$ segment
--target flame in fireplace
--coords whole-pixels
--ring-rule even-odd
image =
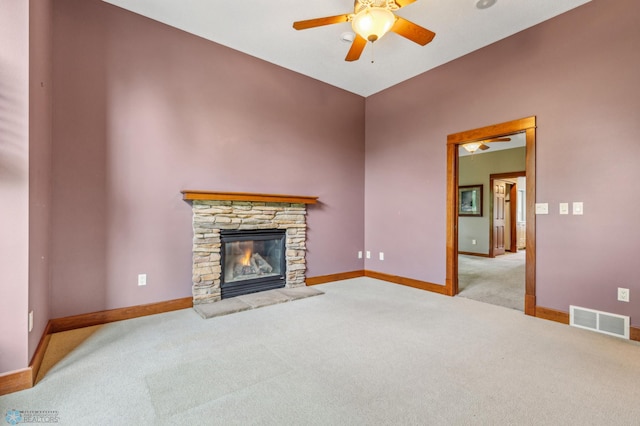
[[[250,249],[245,249],[244,254],[241,260],[241,264],[244,266],[249,266],[252,253],[252,250]]]

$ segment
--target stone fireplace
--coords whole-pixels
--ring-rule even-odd
[[[185,190],[183,198],[191,202],[193,215],[193,239],[192,292],[194,305],[217,302],[222,299],[277,288],[292,288],[305,286],[306,222],[307,204],[315,204],[318,197],[197,191]]]

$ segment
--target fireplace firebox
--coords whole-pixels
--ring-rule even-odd
[[[221,230],[221,264],[222,268],[220,289],[222,299],[279,288],[285,287],[286,262],[285,251],[286,229],[259,229],[257,230]]]

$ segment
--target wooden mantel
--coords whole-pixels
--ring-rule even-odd
[[[308,204],[316,204],[318,197],[312,196],[305,196],[253,193],[229,192],[194,190],[182,190],[183,200],[211,200],[234,201],[270,202]]]

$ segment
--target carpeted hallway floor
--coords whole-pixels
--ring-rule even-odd
[[[32,389],[0,397],[2,417],[9,410],[47,410],[55,412],[61,425],[415,425],[429,424],[440,425],[632,425],[640,420],[640,344],[523,315],[517,311],[458,297],[453,298],[367,278],[359,278],[317,286],[325,295],[204,320],[190,309],[113,323],[94,328],[62,333],[59,343],[76,333],[71,352],[58,358],[40,382]]]
[[[514,253],[508,253],[492,258],[464,255],[458,255],[459,291],[459,296],[483,302],[518,310],[524,312],[525,286],[525,259],[526,255],[524,249]]]

